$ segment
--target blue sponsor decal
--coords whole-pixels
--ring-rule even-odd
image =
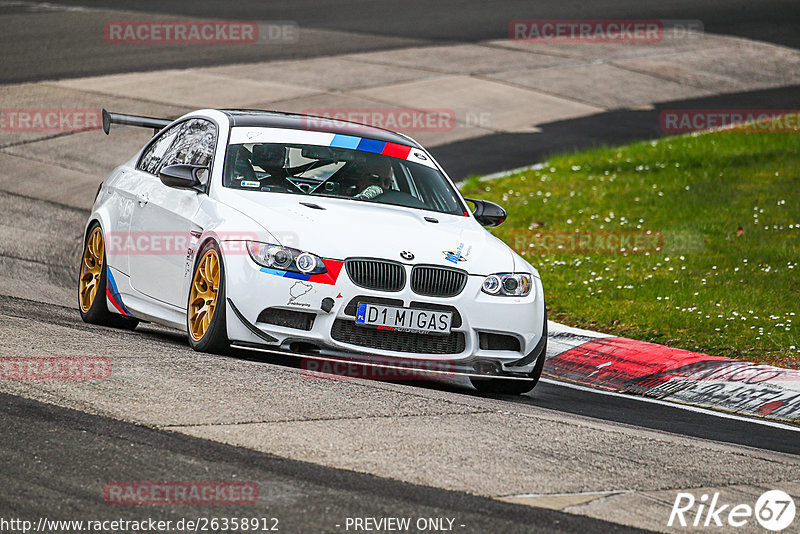
[[[466,258],[462,256],[462,252],[464,248],[464,243],[460,243],[456,251],[443,251],[445,255],[445,260],[453,263],[457,264],[461,261],[466,261]]]

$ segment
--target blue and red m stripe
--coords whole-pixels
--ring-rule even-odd
[[[379,154],[404,159],[406,160],[411,150],[410,146],[347,135],[340,134],[336,134],[330,144],[331,147],[351,149]]]
[[[110,267],[107,267],[107,279],[106,296],[115,308],[124,316],[133,317],[133,316],[123,303],[120,295]]]

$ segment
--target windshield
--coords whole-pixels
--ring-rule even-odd
[[[453,187],[439,171],[428,166],[398,158],[364,151],[304,144],[260,143],[229,144],[225,165],[223,186],[243,190],[341,198],[422,209],[442,213],[465,215],[465,210]]]

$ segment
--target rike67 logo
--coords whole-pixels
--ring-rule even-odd
[[[791,496],[780,490],[770,490],[761,495],[757,500],[754,507],[748,504],[734,504],[721,502],[719,491],[711,495],[703,494],[698,500],[692,493],[678,493],[671,512],[667,526],[704,528],[723,527],[743,527],[751,523],[753,519],[762,527],[770,531],[777,532],[784,530],[792,524],[795,518],[796,510],[794,501]]]

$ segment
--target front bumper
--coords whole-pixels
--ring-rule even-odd
[[[245,254],[225,256],[227,337],[234,343],[287,349],[299,344],[333,356],[360,355],[385,361],[404,360],[448,362],[460,369],[472,369],[475,362],[495,362],[503,373],[527,373],[533,368],[546,336],[546,320],[541,281],[534,276],[534,291],[525,298],[491,296],[480,291],[484,276],[470,276],[464,289],[457,297],[443,298],[422,296],[413,292],[408,285],[400,292],[386,292],[364,289],[353,284],[343,267],[338,275],[321,281],[304,281],[277,275],[259,267]],[[454,312],[453,328],[449,337],[426,334],[406,334],[355,327],[355,302],[367,300],[405,307],[440,309],[444,307]],[[310,320],[297,327],[282,326],[266,323],[267,309],[301,312]],[[517,350],[491,350],[485,341],[487,334],[499,334],[517,339]],[[412,265],[406,265],[408,275]]]

